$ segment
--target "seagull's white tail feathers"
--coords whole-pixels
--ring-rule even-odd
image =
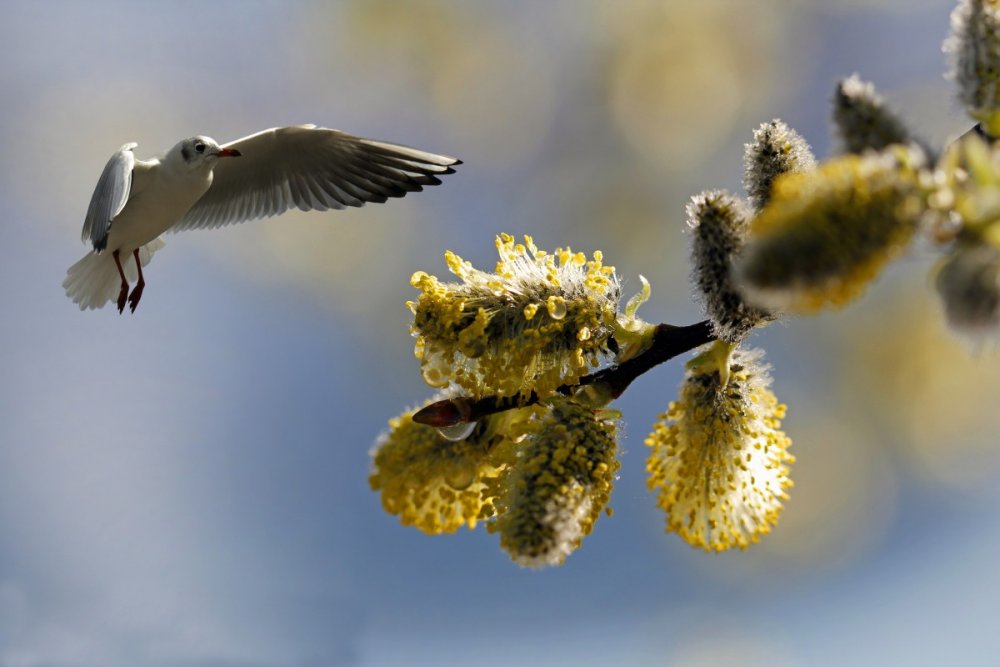
[[[63,285],[67,296],[83,310],[100,308],[110,301],[117,299],[121,284],[120,277],[111,252],[97,254],[92,251],[68,269]],[[143,268],[149,263],[153,254],[165,245],[164,241],[158,238],[140,248],[139,255]],[[134,260],[131,255],[120,257],[125,274],[130,284],[134,284],[138,277]]]

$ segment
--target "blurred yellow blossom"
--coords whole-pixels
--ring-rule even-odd
[[[777,58],[789,17],[787,11],[769,3],[735,3],[724,0],[705,0],[689,3],[648,0],[626,3],[596,3],[597,15],[609,37],[608,63],[605,70],[608,107],[616,130],[632,150],[658,169],[689,171],[707,159],[730,135],[745,114],[765,103],[773,105],[784,89],[775,84],[795,68],[796,62]]]
[[[941,322],[940,309],[925,293],[899,287],[881,295],[871,307],[880,314],[877,324],[862,320],[844,330],[850,333],[843,346],[852,352],[850,363],[841,364],[843,394],[864,423],[879,428],[879,437],[897,448],[897,453],[925,480],[945,485],[957,493],[992,492],[1000,465],[1000,449],[996,435],[1000,429],[1000,415],[996,409],[996,398],[1000,393],[1000,358],[994,353],[970,354],[969,345],[949,334]],[[867,392],[857,392],[857,387],[867,387]]]
[[[776,180],[771,201],[753,222],[751,237],[736,268],[745,294],[753,303],[780,310],[814,312],[827,305],[840,307],[857,297],[891,259],[898,255],[912,238],[926,209],[925,192],[927,174],[923,152],[915,147],[894,146],[884,152],[842,156],[829,161],[812,171],[786,174]]]
[[[934,281],[943,305],[948,323],[957,332],[975,338],[996,333],[1000,328],[1000,156],[980,137],[973,134],[949,146],[939,163],[938,188],[928,200],[937,213],[935,235],[940,242],[953,241],[948,253],[935,272]]]
[[[335,56],[347,60],[360,77],[377,79],[390,90],[407,89],[406,109],[423,109],[423,116],[437,121],[442,131],[480,166],[500,168],[524,162],[537,155],[556,118],[555,67],[550,51],[526,36],[509,20],[502,5],[466,2],[400,2],[393,0],[354,0],[331,5],[329,20],[306,29],[312,39],[340,52]],[[382,104],[394,119],[401,113],[398,96]],[[340,31],[341,39],[330,40],[331,24]],[[367,90],[357,94],[378,94]]]

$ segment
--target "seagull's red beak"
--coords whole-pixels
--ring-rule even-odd
[[[219,158],[226,157],[239,157],[242,155],[240,151],[236,149],[224,148],[219,150],[218,156]]]

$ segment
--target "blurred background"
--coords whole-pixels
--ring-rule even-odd
[[[778,116],[803,133],[820,157],[831,154],[829,103],[836,80],[857,71],[876,85],[923,136],[939,145],[970,126],[955,101],[940,48],[954,0],[660,0],[232,2],[3,2],[0,26],[0,514],[0,667],[211,667],[985,664],[1000,652],[999,486],[1000,362],[994,344],[970,344],[947,333],[928,275],[936,258],[926,247],[910,250],[861,300],[841,312],[772,326],[753,339],[768,352],[796,457],[790,501],[774,534],[746,552],[708,556],[669,534],[645,486],[643,438],[677,391],[680,361],[643,376],[617,405],[625,413],[622,466],[613,508],[563,567],[537,572],[518,569],[484,530],[431,538],[399,525],[368,488],[369,448],[389,418],[426,398],[408,330],[409,275],[418,268],[443,276],[445,248],[489,269],[496,233],[533,234],[541,248],[601,249],[635,293],[641,272],[654,286],[643,317],[682,325],[702,318],[689,289],[684,207],[688,197],[707,187],[740,190],[743,146],[759,123]],[[78,236],[92,190],[108,156],[128,140],[147,158],[196,133],[227,141],[267,127],[309,122],[457,156],[466,162],[444,185],[388,204],[171,236],[146,272],[147,289],[137,314],[77,310],[59,287],[67,267],[86,252]]]

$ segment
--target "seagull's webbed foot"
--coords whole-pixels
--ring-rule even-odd
[[[138,275],[138,280],[128,300],[130,307],[130,311],[134,313],[142,295],[145,284],[142,269],[142,263],[140,257],[139,249],[137,247],[133,252]]]
[[[129,286],[127,283],[123,283],[120,290],[117,300],[117,307],[119,314],[123,313],[124,309],[129,293]]]
[[[128,302],[130,307],[130,311],[134,313],[141,298],[145,283],[142,281],[137,283],[128,298]],[[122,305],[125,303],[122,300]]]
[[[115,262],[122,282],[121,287],[117,301],[117,306],[119,314],[123,313],[129,290],[129,286],[121,264],[118,250],[115,250],[112,255]]]

